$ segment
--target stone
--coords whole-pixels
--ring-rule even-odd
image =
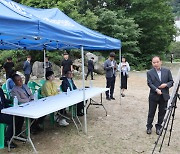
[[[31,76],[31,80],[36,80],[38,78],[35,76]]]
[[[105,58],[101,56],[96,56],[95,54],[88,52],[87,52],[85,56],[85,64],[87,67],[88,63],[87,65],[88,61],[89,60],[93,57],[94,58],[93,63],[94,61],[94,72],[98,74],[104,74],[105,73],[104,70],[104,66]]]
[[[87,74],[88,70],[87,66],[84,66],[85,76]],[[79,67],[79,72],[82,72],[82,67]]]
[[[88,52],[87,54],[86,52],[85,58],[87,61],[90,60],[93,56],[94,60],[93,59],[94,63],[98,62],[98,58],[99,60],[98,56],[97,56],[94,54],[90,52]]]
[[[73,66],[74,70],[80,71],[79,70],[81,67],[82,64],[81,61],[82,63],[81,59],[75,59],[73,62]]]
[[[15,73],[21,76],[21,78],[23,78],[24,80],[25,77],[23,73],[18,71]]]
[[[44,73],[43,62],[36,61],[33,63],[32,70],[32,75],[38,77],[36,78],[40,78],[44,77]],[[53,63],[52,62],[52,67],[55,77],[59,77],[60,75],[60,67]]]
[[[32,70],[32,75],[38,77],[36,78],[40,78],[44,76],[43,62],[36,61],[33,63]]]
[[[102,74],[100,75],[104,74],[104,63],[96,63],[94,66],[94,72],[98,74]]]

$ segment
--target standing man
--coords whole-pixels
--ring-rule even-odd
[[[91,80],[93,80],[93,74],[94,66],[94,62],[93,64],[94,57],[91,57],[90,61],[89,59],[88,62],[88,70],[87,74],[85,78],[86,81],[89,74],[90,72],[91,74]]]
[[[61,64],[61,76],[65,76],[65,74],[69,71],[73,71],[73,67],[72,63],[73,65],[72,60],[69,59],[69,54],[66,52],[64,52],[63,57],[64,55],[64,59]]]
[[[48,57],[46,57],[45,60],[46,64],[45,62],[45,66],[46,72],[51,71],[52,71],[52,66],[51,62],[50,62]],[[44,67],[44,62],[43,64],[43,69]]]
[[[3,68],[5,69],[6,75],[6,81],[9,77],[10,73],[12,70],[14,66],[14,62],[13,64],[12,59],[13,58],[9,57],[8,56],[7,61],[8,62],[4,63]]]
[[[32,67],[30,61],[31,63],[31,57],[29,54],[27,57],[27,60],[24,62],[23,69],[25,77],[25,84],[27,84],[29,80],[31,72],[32,72]]]
[[[158,120],[156,126],[155,124],[156,130],[156,134],[159,135],[161,134],[161,125],[163,121],[166,111],[167,103],[170,97],[169,94],[169,87],[170,89],[173,85],[173,79],[170,70],[162,67],[161,68],[162,62],[160,58],[161,57],[156,56],[152,58],[152,64],[153,68],[147,72],[147,83],[150,88],[149,99],[149,109],[147,123],[146,128],[147,126],[147,134],[151,134],[153,125],[152,126],[153,121],[157,106],[158,106]]]
[[[171,63],[173,63],[174,54],[172,52],[171,54],[171,58],[170,56]]]
[[[115,60],[114,61],[115,55],[115,53],[113,52],[111,52],[108,59],[105,61],[104,65],[104,69],[106,73],[106,88],[110,88],[110,97],[109,95],[109,91],[106,91],[106,99],[109,100],[115,100],[115,98],[113,96],[115,83],[116,73],[117,64]]]

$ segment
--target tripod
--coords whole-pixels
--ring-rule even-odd
[[[154,154],[154,152],[161,136],[163,134],[163,136],[159,150],[159,152],[161,152],[162,146],[164,142],[164,141],[167,131],[170,120],[171,120],[170,133],[168,141],[168,145],[169,147],[172,133],[173,123],[174,125],[175,112],[177,107],[176,103],[177,105],[177,99],[179,99],[180,101],[180,94],[178,94],[179,86],[180,88],[180,83],[179,83],[174,96],[172,100],[171,104],[168,109],[168,111],[166,115],[167,115],[164,120],[163,126],[162,127],[161,132],[158,136],[157,141],[156,139],[155,145],[153,149],[152,154]],[[164,131],[164,135],[163,132],[163,130]],[[172,120],[171,118],[172,115]]]

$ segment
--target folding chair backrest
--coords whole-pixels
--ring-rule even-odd
[[[43,86],[46,80],[40,80],[40,85]]]
[[[6,84],[5,82],[2,86],[2,90],[5,92],[7,92]]]
[[[31,90],[34,95],[34,92],[40,88],[40,84],[39,86],[36,82],[32,81],[29,81],[28,84],[28,86]]]
[[[60,85],[60,92],[63,92],[62,87],[62,85]]]
[[[41,93],[41,88],[39,88],[38,91],[38,99],[44,98],[42,94]]]

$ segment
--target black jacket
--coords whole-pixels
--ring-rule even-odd
[[[88,69],[90,70],[94,70],[94,65],[92,60],[88,60]]]
[[[0,106],[0,112],[1,114],[1,110],[4,108],[6,108],[10,106],[8,105],[12,102],[9,100],[8,100],[5,98],[3,90],[0,88],[0,99],[1,97]]]
[[[174,82],[172,76],[172,75],[169,69],[163,68],[161,68],[161,82],[158,75],[155,69],[153,68],[147,72],[147,83],[150,88],[150,90],[149,99],[154,100],[159,100],[157,99],[161,96],[157,94],[156,90],[161,84],[166,83],[168,87],[161,89],[163,97],[165,101],[168,101],[169,97],[170,99],[169,92],[169,88],[171,88],[172,87]]]
[[[77,88],[74,83],[72,79],[71,78],[72,82],[73,88],[72,90],[69,82],[67,78],[65,77],[63,77],[62,80],[63,80],[61,86],[63,92],[67,92],[68,86],[70,89],[70,91],[77,89]]]

